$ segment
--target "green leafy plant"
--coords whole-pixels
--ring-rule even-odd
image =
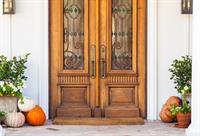
[[[27,78],[25,75],[25,71],[27,68],[25,64],[27,63],[28,57],[31,54],[26,54],[25,56],[21,57],[22,56],[16,57],[11,58],[13,59],[8,59],[8,58],[2,55],[0,57],[0,96],[15,96],[21,99],[23,98],[22,92],[25,87],[25,83],[27,79]]]
[[[191,107],[188,102],[186,98],[186,94],[188,94],[184,91],[182,91],[181,94],[182,100],[182,104],[180,106],[174,105],[172,105],[170,110],[172,114],[173,115],[177,115],[179,113],[184,113],[182,114],[191,113]]]
[[[4,120],[4,118],[6,114],[5,112],[1,112],[0,110],[0,122],[3,118]]]
[[[191,107],[188,103],[187,105],[183,105],[179,106],[175,105],[172,105],[170,110],[173,116],[174,115],[175,116],[179,113],[184,113],[182,114],[191,113]]]
[[[173,80],[174,80],[175,88],[179,93],[183,93],[183,91],[186,93],[191,93],[191,81],[192,73],[191,75],[192,71],[192,60],[191,56],[182,56],[181,59],[175,59],[172,64],[170,69],[169,70],[172,74],[170,79]]]
[[[169,70],[172,74],[170,78],[172,80],[174,80],[175,88],[181,95],[182,100],[182,104],[177,106],[178,105],[172,105],[170,109],[172,115],[177,115],[179,113],[184,113],[182,114],[191,113],[191,107],[188,102],[186,98],[186,95],[191,93],[191,88],[192,70],[192,60],[191,56],[187,56],[189,55],[185,56],[182,56],[181,59],[175,59],[172,64],[170,69]]]

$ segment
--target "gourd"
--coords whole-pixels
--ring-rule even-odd
[[[16,112],[12,113],[7,113],[5,119],[4,123],[8,126],[11,127],[17,128],[23,126],[25,122],[25,118],[23,114],[20,112]]]
[[[173,121],[174,121],[175,117],[175,116],[172,115],[168,106],[166,105],[164,105],[159,115],[160,115],[161,120],[164,122],[169,123]]]
[[[170,110],[171,106],[174,105],[179,106],[181,103],[181,99],[179,97],[175,96],[171,96],[166,102],[163,106],[159,115],[160,115],[161,120],[164,122],[169,123],[175,120],[176,118],[176,116],[172,115],[171,111]]]
[[[181,101],[182,100],[178,97],[176,96],[172,96],[166,101],[166,105],[171,106],[172,105],[176,105],[176,106],[180,105]]]
[[[23,98],[23,102],[20,100],[18,100],[18,107],[20,111],[27,112],[31,110],[35,107],[35,102],[30,98]]]
[[[34,126],[39,126],[44,124],[46,120],[46,116],[43,110],[40,106],[36,105],[35,108],[34,108],[28,112],[26,114],[27,123]]]

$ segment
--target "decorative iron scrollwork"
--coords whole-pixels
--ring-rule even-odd
[[[132,68],[132,0],[112,0],[112,69],[115,70],[131,70]]]
[[[77,0],[79,1],[71,0],[64,0],[64,61],[64,69],[69,70],[82,70],[84,67],[84,24],[84,10],[83,12],[84,7],[83,0]]]

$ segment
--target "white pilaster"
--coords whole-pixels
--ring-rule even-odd
[[[148,58],[148,80],[148,86],[147,90],[148,94],[147,103],[148,104],[147,109],[147,119],[150,120],[156,120],[157,118],[157,110],[158,108],[157,103],[158,99],[157,94],[158,96],[157,87],[157,27],[158,25],[157,21],[158,21],[157,17],[158,1],[156,0],[148,0]]]
[[[191,124],[187,130],[186,131],[186,135],[189,136],[200,136],[200,105],[199,107],[200,101],[200,37],[199,39],[200,33],[200,0],[194,0],[194,9],[192,19],[192,58],[192,97],[192,115]]]
[[[43,0],[43,3],[40,5],[43,6],[39,9],[42,9],[41,13],[43,13],[43,15],[41,15],[41,22],[42,24],[41,29],[43,29],[43,33],[41,35],[41,40],[43,45],[41,47],[40,58],[40,63],[39,74],[41,75],[39,81],[39,103],[42,107],[44,110],[46,114],[47,118],[49,118],[49,83],[49,70],[48,72],[49,66],[48,54],[49,50],[49,33],[48,35],[49,31],[49,3],[48,1],[50,0]]]
[[[5,135],[5,131],[0,124],[0,136],[4,136]]]

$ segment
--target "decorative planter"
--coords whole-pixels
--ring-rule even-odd
[[[178,124],[175,126],[181,128],[186,128],[190,125],[191,117],[191,113],[185,113],[187,114],[179,113],[177,114],[177,118]]]
[[[1,96],[0,99],[0,111],[2,111],[8,113],[13,112],[17,112],[17,106],[18,98],[17,97],[7,96]]]

